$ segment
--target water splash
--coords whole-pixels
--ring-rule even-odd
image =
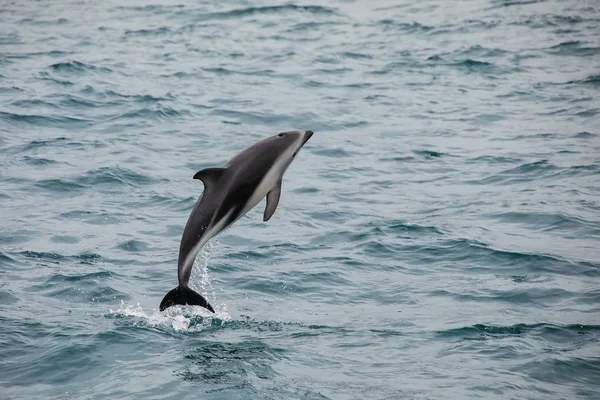
[[[210,291],[210,300],[215,301],[216,299],[216,295],[213,287],[212,286],[208,272],[208,264],[210,256],[215,246],[216,242],[214,239],[208,242],[201,250],[194,262],[190,279],[190,287],[202,294]]]
[[[121,307],[115,310],[110,309],[107,317],[121,320],[126,325],[144,327],[151,327],[161,329],[172,330],[178,332],[198,332],[213,326],[220,326],[222,322],[231,319],[226,306],[219,307],[214,314],[201,307],[183,306],[175,306],[161,312],[156,309],[149,311],[145,311],[139,302],[134,305],[128,305],[121,301]]]
[[[207,298],[215,310],[214,314],[201,307],[185,306],[173,306],[162,312],[155,309],[147,313],[138,302],[136,305],[127,305],[121,299],[121,307],[116,310],[110,309],[109,314],[119,318],[134,317],[133,325],[171,328],[175,331],[200,331],[211,326],[231,319],[226,304],[216,304],[216,294],[211,282],[208,270],[208,261],[217,241],[211,240],[203,248],[195,260],[190,279],[190,287]]]

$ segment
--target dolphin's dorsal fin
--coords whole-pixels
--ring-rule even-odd
[[[283,181],[279,180],[276,186],[268,192],[266,199],[266,207],[264,213],[263,221],[266,222],[271,218],[275,211],[277,207],[280,198],[281,192],[281,185]]]
[[[215,184],[222,174],[227,168],[207,168],[197,172],[192,179],[198,179],[202,181],[205,187],[205,191],[210,190]]]

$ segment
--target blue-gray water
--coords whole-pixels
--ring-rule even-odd
[[[309,1],[44,1],[2,2],[0,20],[0,399],[35,399],[599,399],[600,390],[600,4],[594,1],[393,1],[389,0],[313,2]],[[194,308],[158,313],[158,303],[176,284],[176,260],[182,229],[203,185],[191,178],[198,169],[220,165],[255,141],[288,129],[311,129],[316,132],[285,174],[281,202],[272,220],[262,223],[263,202],[214,241],[198,257],[192,283],[217,309],[216,317]]]

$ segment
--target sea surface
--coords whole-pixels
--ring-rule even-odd
[[[0,399],[600,399],[600,3],[596,1],[449,0],[445,1],[184,0],[26,1],[0,2]],[[177,283],[177,257],[183,227],[204,186],[192,177],[199,169],[221,166],[255,141],[292,129],[316,131],[284,176],[281,202],[271,221],[262,222],[263,202],[206,246],[196,260],[191,285],[217,309],[215,315],[198,307],[177,307],[159,313],[158,303]]]

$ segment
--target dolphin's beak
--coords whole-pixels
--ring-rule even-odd
[[[306,130],[304,134],[303,142],[302,146],[303,145],[313,136],[314,132],[310,130]]]

